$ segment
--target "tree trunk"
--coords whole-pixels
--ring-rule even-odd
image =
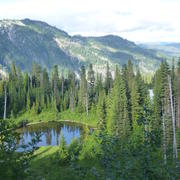
[[[62,73],[62,101],[64,97],[64,77]]]
[[[74,96],[72,88],[70,90],[70,109],[72,113],[74,110],[75,103],[74,100]]]
[[[178,80],[177,84],[178,88],[177,86],[177,127],[180,128],[180,77],[178,77],[178,78],[177,82]]]
[[[6,115],[7,101],[7,88],[5,84],[5,91],[4,104],[4,121],[6,119]]]
[[[86,105],[86,113],[88,116],[88,94],[86,93],[85,101]]]
[[[57,80],[55,78],[54,83],[54,98],[56,106],[57,106]]]
[[[168,79],[170,94],[170,98],[171,106],[172,120],[173,134],[173,154],[175,159],[177,159],[178,156],[177,151],[176,135],[175,118],[174,111],[173,103],[172,92],[171,79],[169,75],[168,74]]]
[[[180,128],[180,97],[178,97],[178,101],[177,110],[177,127]]]

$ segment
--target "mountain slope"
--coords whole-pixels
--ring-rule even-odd
[[[143,48],[149,49],[153,49],[167,55],[167,56],[176,57],[174,58],[180,57],[180,43],[170,43],[166,42],[162,43],[161,42],[159,43],[153,43],[139,44],[139,46],[141,46]]]
[[[112,68],[117,64],[121,65],[125,63],[130,59],[134,65],[138,65],[143,72],[153,72],[155,68],[157,68],[161,62],[162,58],[155,50],[148,50],[139,46],[132,42],[117,36],[111,35],[99,37],[93,37],[71,36],[65,32],[40,21],[35,21],[27,19],[22,20],[0,20],[0,64],[8,66],[12,60],[23,70],[30,70],[34,61],[49,69],[55,64],[59,64],[61,69],[62,68],[67,70],[72,69],[78,71],[82,64],[88,65],[89,63],[93,63],[96,70],[103,71],[107,60],[110,64],[111,68]]]

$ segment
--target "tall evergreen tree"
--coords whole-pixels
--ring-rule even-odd
[[[82,66],[81,69],[81,74],[80,79],[81,79],[80,83],[79,98],[79,109],[85,111],[86,111],[87,116],[88,115],[89,107],[89,100],[88,93],[87,84],[86,75],[86,71],[84,66]]]
[[[102,131],[106,130],[107,126],[107,122],[105,121],[107,121],[107,117],[105,116],[107,116],[106,103],[105,92],[103,91],[101,91],[99,98],[99,100],[97,106],[98,123],[98,129]]]
[[[75,78],[75,74],[72,72],[69,76],[69,80],[70,88],[69,86],[70,92],[69,91],[70,102],[70,108],[71,112],[74,111],[76,104],[76,91]]]
[[[53,96],[54,100],[53,98],[55,109],[55,110],[59,108],[57,107],[61,108],[59,107],[60,105],[59,87],[59,78],[58,67],[56,64],[53,68],[52,75],[52,82]]]
[[[110,91],[112,87],[112,75],[110,71],[109,65],[108,61],[106,67],[105,81],[104,87],[105,87],[106,94],[108,94]]]
[[[94,96],[95,92],[94,93],[95,83],[95,75],[92,64],[90,64],[88,70],[88,75],[87,79],[88,83],[88,87],[89,101],[89,102],[91,106],[94,100]]]
[[[126,93],[126,88],[121,74],[120,73],[119,69],[116,66],[115,78],[114,82],[114,86],[112,90],[111,99],[112,99],[109,112],[110,116],[109,114],[110,127],[112,133],[121,137],[122,138],[128,137],[128,136],[130,133],[130,121],[128,111],[128,105]]]

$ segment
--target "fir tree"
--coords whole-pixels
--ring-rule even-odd
[[[83,65],[81,68],[81,79],[80,83],[79,98],[79,110],[81,111],[83,111],[81,110],[86,111],[87,116],[88,115],[89,107],[89,100],[87,87],[86,72],[85,68]]]
[[[88,70],[88,75],[87,79],[88,83],[88,88],[89,102],[91,106],[92,104],[94,99],[94,95],[95,91],[94,93],[95,81],[95,75],[92,64],[90,64]]]
[[[59,83],[59,78],[58,67],[56,64],[53,68],[52,77],[52,82],[53,96],[54,99],[53,100],[55,104],[54,108],[55,106],[55,112],[58,107],[59,104],[60,106],[59,102],[60,104],[59,99],[60,98],[59,95],[58,91]]]
[[[72,72],[69,76],[69,80],[70,88],[69,86],[70,92],[69,94],[70,98],[70,108],[71,112],[74,111],[76,103],[76,94],[75,90],[76,92],[75,85],[75,74]]]
[[[104,87],[105,87],[106,94],[108,94],[110,91],[112,87],[112,75],[110,71],[109,65],[108,61],[106,67],[105,81]]]
[[[128,105],[126,93],[126,88],[121,74],[120,73],[119,69],[116,67],[115,77],[114,86],[112,90],[112,93],[111,98],[112,98],[110,122],[112,118],[111,129],[112,133],[119,136],[122,138],[128,137],[128,136],[130,133],[130,121],[128,111]]]
[[[60,162],[62,165],[67,163],[68,159],[68,152],[66,143],[64,135],[62,134],[60,139],[59,150],[59,154]]]
[[[103,90],[100,94],[99,99],[99,101],[97,105],[97,109],[98,121],[98,129],[102,131],[106,129],[107,128],[106,115],[107,114],[106,109],[105,93]]]
[[[29,91],[27,94],[26,107],[27,112],[29,112],[31,108],[30,94]]]

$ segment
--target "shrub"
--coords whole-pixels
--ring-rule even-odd
[[[79,139],[72,139],[71,143],[70,143],[68,148],[69,160],[72,161],[77,160],[81,149],[82,149],[82,147],[81,143]]]
[[[97,157],[97,156],[100,152],[100,147],[96,140],[95,141],[95,137],[96,136],[93,135],[89,136],[83,141],[82,150],[81,149],[80,154],[79,156],[80,160],[85,159],[92,159]]]
[[[60,164],[64,165],[65,164],[68,162],[68,152],[66,143],[64,135],[62,134],[60,139],[59,152]]]

